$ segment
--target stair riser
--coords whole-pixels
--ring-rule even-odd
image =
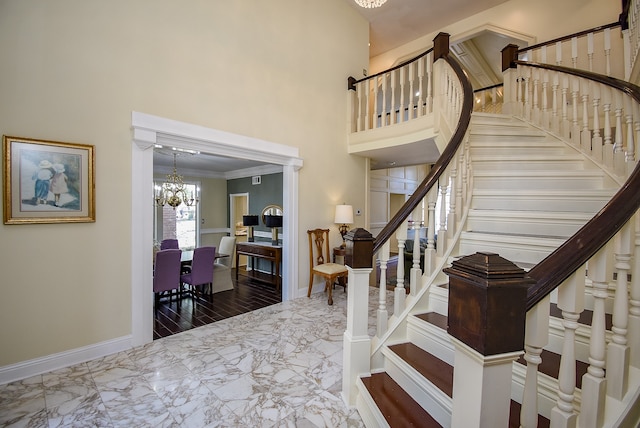
[[[512,142],[505,142],[501,144],[497,144],[497,142],[487,142],[485,145],[478,142],[473,142],[470,149],[471,156],[486,156],[497,155],[506,156],[510,155],[523,156],[544,156],[553,157],[566,155],[571,153],[565,147],[561,146],[550,146],[543,144],[536,145],[526,144],[519,144]]]
[[[557,248],[558,245],[535,245],[524,242],[516,243],[512,242],[508,243],[501,242],[498,240],[473,240],[462,238],[460,245],[460,254],[465,255],[470,255],[479,252],[490,252],[499,254],[502,257],[515,263],[521,262],[531,264],[537,264]]]
[[[446,331],[431,325],[415,317],[410,317],[407,328],[408,338],[412,343],[430,353],[449,364],[454,366],[454,348]]]
[[[544,195],[529,195],[525,194],[521,195],[516,194],[508,195],[474,195],[471,205],[473,209],[481,210],[485,209],[490,210],[513,210],[514,205],[518,207],[518,210],[537,211],[544,211],[549,210],[553,211],[576,212],[598,212],[606,203],[608,199],[596,196],[578,197],[568,194]]]
[[[532,175],[522,175],[518,176],[505,173],[498,175],[484,175],[482,173],[474,175],[474,188],[482,190],[494,190],[498,189],[505,190],[556,190],[560,189],[567,190],[578,190],[601,189],[603,186],[602,177],[592,176],[585,174],[578,174],[572,175],[566,174],[562,176],[548,175],[540,174],[536,176]]]
[[[488,160],[474,160],[473,165],[475,171],[488,171],[533,170],[537,171],[560,170],[584,170],[584,163],[580,160],[564,160],[560,158],[554,159],[529,159],[523,158],[511,160],[506,159]]]
[[[555,221],[551,219],[495,217],[496,218],[476,218],[469,216],[466,227],[468,231],[473,231],[487,233],[497,233],[518,234],[531,235],[552,236],[568,238],[572,235],[584,225],[586,221],[581,221],[559,220]]]
[[[434,386],[415,370],[398,357],[391,357],[396,354],[389,350],[385,355],[385,371],[424,409],[441,425],[446,426],[450,424],[452,407],[452,399]]]

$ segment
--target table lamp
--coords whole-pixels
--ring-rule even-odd
[[[278,228],[283,226],[283,216],[279,215],[265,215],[265,226],[272,228],[272,245],[277,247],[278,243]]]
[[[346,246],[345,238],[344,238],[349,229],[348,226],[349,224],[353,224],[353,209],[351,205],[341,204],[343,205],[336,205],[334,221],[336,224],[340,224],[339,229],[341,235],[343,240],[342,247]]]
[[[249,242],[254,242],[254,236],[253,227],[258,225],[259,223],[259,216],[257,215],[243,215],[243,226],[247,226],[248,239],[246,240]]]

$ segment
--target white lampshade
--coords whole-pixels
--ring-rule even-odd
[[[337,205],[335,211],[335,217],[334,222],[337,224],[353,224],[353,209],[351,205]]]

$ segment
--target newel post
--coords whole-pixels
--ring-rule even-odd
[[[453,262],[451,267],[443,270],[449,277],[448,330],[455,347],[455,363],[453,393],[452,427],[495,427],[508,425],[511,395],[512,363],[523,353],[526,316],[526,300],[527,288],[534,281],[525,276],[525,272],[511,262],[494,253],[476,253]]]
[[[502,51],[503,92],[503,107],[502,112],[505,114],[514,114],[517,101],[517,65],[513,62],[518,59],[518,46],[513,44],[508,44]]]
[[[347,325],[343,338],[343,377],[342,398],[348,406],[355,406],[357,393],[356,383],[359,376],[369,376],[371,369],[370,361],[371,355],[371,339],[368,335],[368,319],[369,277],[372,270],[373,254],[373,236],[366,230],[359,227],[350,231],[345,235],[346,247],[345,263],[348,270]]]

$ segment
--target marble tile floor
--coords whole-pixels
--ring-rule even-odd
[[[347,408],[340,396],[342,381],[342,344],[346,323],[346,294],[336,287],[333,306],[327,306],[326,294],[321,293],[281,303],[154,341],[147,345],[81,364],[0,386],[0,427],[174,427],[364,427],[356,410]],[[375,333],[375,313],[378,303],[378,291],[370,287],[370,336]]]

